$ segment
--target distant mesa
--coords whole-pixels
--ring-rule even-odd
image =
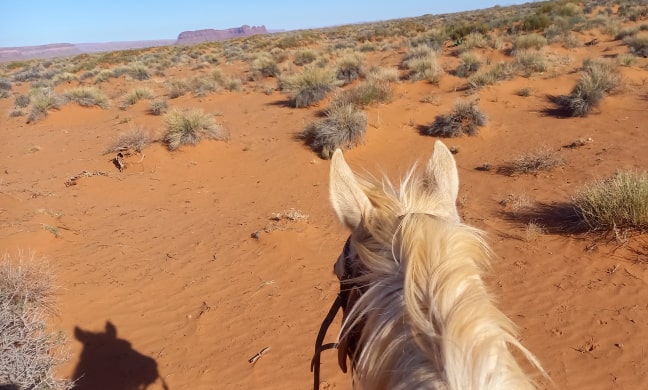
[[[261,34],[267,34],[268,32],[265,26],[252,26],[244,25],[237,28],[232,28],[221,30],[207,29],[192,31],[185,31],[179,34],[176,43],[180,45],[189,44],[193,44],[211,41],[220,41],[240,37],[244,37]]]
[[[181,32],[176,40],[171,39],[111,42],[89,43],[61,43],[33,46],[11,47],[0,47],[0,62],[73,56],[86,53],[109,52],[113,51],[173,45],[187,45],[211,41],[220,41],[235,38],[269,33],[265,26],[252,26],[244,25],[240,27],[221,30],[209,29]]]

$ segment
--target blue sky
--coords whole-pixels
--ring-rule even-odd
[[[74,43],[166,39],[175,39],[180,32],[207,28],[220,29],[249,25],[264,25],[269,29],[301,29],[398,18],[485,8],[497,5],[521,4],[526,1],[510,0],[428,1],[422,0],[329,0],[309,1],[255,0],[213,1],[184,0],[180,1],[162,0],[114,0],[110,1],[82,0],[4,0],[2,6],[2,21],[0,25],[0,47],[36,45],[51,43]]]

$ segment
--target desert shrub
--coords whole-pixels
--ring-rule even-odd
[[[20,108],[24,108],[28,106],[29,105],[31,100],[29,95],[25,95],[22,94],[15,96],[15,106]]]
[[[267,77],[277,77],[280,72],[279,67],[273,58],[268,54],[262,54],[253,59],[250,65],[250,71],[252,79],[256,80]]]
[[[0,260],[0,328],[1,332],[0,345],[0,387],[10,389],[66,390],[74,387],[70,380],[59,379],[54,376],[55,368],[65,360],[63,344],[65,340],[61,334],[51,334],[47,332],[47,317],[54,309],[52,298],[53,291],[51,275],[45,267],[37,265],[34,259],[26,259],[20,254],[17,259],[5,254]]]
[[[59,109],[64,103],[63,99],[55,93],[50,88],[41,88],[37,89],[34,89],[30,92],[31,108],[28,118],[28,122],[35,122],[43,117],[47,116],[49,110],[54,109]]]
[[[105,149],[104,154],[131,151],[139,153],[146,147],[152,143],[153,141],[149,132],[140,127],[134,127],[127,131],[118,135],[113,143]]]
[[[515,51],[529,49],[539,49],[547,45],[547,39],[539,34],[528,34],[517,37],[513,43],[512,52],[514,53]]]
[[[648,33],[639,33],[633,36],[627,37],[624,39],[624,43],[629,46],[634,54],[641,57],[648,57]]]
[[[570,115],[574,117],[578,116],[582,117],[586,116],[593,108],[597,106],[605,95],[610,93],[620,85],[621,79],[618,69],[615,65],[608,62],[598,61],[591,61],[584,66],[582,75],[580,79],[569,95],[561,96],[555,98],[555,102],[565,111]]]
[[[501,62],[491,66],[487,69],[481,70],[475,73],[468,78],[468,83],[471,88],[480,88],[484,86],[493,84],[499,81],[510,78],[513,70],[511,64],[505,62]]]
[[[461,46],[461,50],[469,50],[475,48],[485,48],[489,46],[488,40],[486,36],[478,32],[471,32],[463,38]]]
[[[434,84],[438,84],[444,72],[444,70],[438,62],[437,54],[434,50],[427,46],[418,46],[410,50],[404,62],[405,67],[409,70],[409,79],[414,81],[419,80],[426,80]]]
[[[527,97],[531,95],[531,89],[527,87],[523,87],[517,91],[517,94],[518,96]]]
[[[9,96],[9,92],[12,88],[12,84],[10,80],[6,78],[0,78],[0,98],[5,98]]]
[[[503,171],[509,174],[520,173],[536,173],[542,171],[549,171],[563,164],[564,162],[562,158],[560,158],[557,152],[546,147],[542,147],[535,151],[528,153],[522,154],[514,159],[512,162],[504,166],[502,170]]]
[[[628,37],[635,35],[639,30],[639,26],[633,26],[621,28],[615,35],[615,40],[622,40]]]
[[[337,148],[350,149],[361,143],[366,132],[367,120],[366,114],[360,110],[352,103],[343,103],[341,104],[332,104],[327,110],[323,119],[309,124],[302,132],[299,137],[324,159],[328,159]]]
[[[190,87],[188,82],[185,80],[175,79],[168,82],[169,98],[173,99],[177,98],[186,94],[190,91]]]
[[[99,71],[95,77],[95,83],[98,83],[107,81],[111,78],[113,78],[118,77],[114,71],[109,69],[103,69]]]
[[[182,145],[193,145],[198,143],[203,137],[216,140],[228,140],[228,134],[222,125],[215,122],[212,116],[200,109],[182,110],[174,109],[164,116],[164,119],[167,129],[163,139],[169,150],[176,150]]]
[[[394,68],[377,67],[373,67],[366,73],[367,80],[374,80],[390,82],[398,82],[400,77],[399,78],[399,73],[398,69]]]
[[[271,55],[277,64],[281,63],[287,60],[289,56],[287,52],[283,49],[276,47],[269,51]]]
[[[154,95],[152,91],[148,88],[144,87],[138,87],[130,90],[122,99],[120,106],[121,109],[125,109],[130,106],[135,104],[139,101],[143,99],[153,99]]]
[[[535,72],[542,72],[546,71],[547,67],[545,55],[541,51],[533,50],[517,50],[514,55],[516,65],[523,70],[525,74],[529,75]]]
[[[387,102],[391,99],[392,91],[390,83],[384,81],[372,80],[368,80],[350,89],[340,92],[334,99],[335,104],[341,105],[349,103],[358,106],[365,106],[374,103],[380,103]]]
[[[576,194],[573,200],[579,215],[588,226],[593,230],[636,229],[645,231],[648,227],[648,173],[620,172],[614,177],[587,185]]]
[[[478,71],[481,65],[481,60],[478,55],[473,53],[468,52],[460,55],[460,58],[462,62],[455,71],[456,76],[461,77],[467,77],[473,74]]]
[[[18,108],[15,108],[10,110],[8,116],[12,118],[14,117],[18,117],[26,115],[25,114],[25,113],[22,109]]]
[[[151,103],[149,111],[152,115],[161,115],[167,112],[168,106],[168,104],[166,100],[158,100],[151,102]]]
[[[477,135],[478,127],[486,125],[487,119],[486,115],[482,113],[475,101],[458,101],[453,110],[449,115],[441,116],[437,116],[433,124],[428,128],[421,129],[421,134],[425,135],[441,137],[457,137],[463,134],[472,135]]]
[[[316,66],[310,65],[305,67],[301,73],[281,79],[281,88],[290,95],[292,106],[299,108],[309,106],[320,101],[325,97],[327,93],[334,89],[338,84],[335,71],[329,68],[320,68]]]
[[[621,54],[617,56],[617,62],[619,65],[628,67],[633,65],[637,60],[636,56],[630,53],[625,53],[627,54]]]
[[[241,79],[237,78],[226,78],[223,80],[222,87],[225,89],[229,91],[239,91],[243,89],[243,83]]]
[[[316,53],[312,50],[308,49],[306,50],[302,50],[298,51],[295,53],[293,63],[296,65],[300,66],[309,64],[313,62],[317,57]]]
[[[198,77],[192,78],[189,82],[189,87],[193,92],[193,96],[204,96],[208,93],[212,92],[216,92],[219,88],[219,84],[213,77]]]
[[[73,81],[78,80],[78,77],[74,74],[67,72],[62,72],[58,74],[52,79],[52,82],[56,85],[57,85],[64,82],[70,83]]]
[[[88,107],[97,106],[104,109],[108,108],[109,104],[109,99],[101,90],[96,87],[81,86],[70,88],[64,91],[63,96],[69,101],[75,102],[81,106]]]
[[[337,79],[342,81],[347,84],[354,80],[358,79],[362,74],[362,67],[363,59],[360,55],[354,54],[347,54],[338,61],[337,66],[337,71],[336,75]]]
[[[130,66],[128,72],[129,75],[134,79],[141,81],[148,80],[150,77],[150,73],[149,68],[145,65],[141,63],[135,63],[131,65]]]
[[[536,14],[526,17],[523,21],[522,26],[523,30],[528,31],[533,31],[542,30],[546,28],[551,24],[551,20],[549,16],[545,14]]]

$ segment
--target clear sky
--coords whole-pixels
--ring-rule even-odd
[[[527,1],[511,0],[468,0],[464,1],[404,0],[302,0],[298,1],[270,0],[227,0],[223,1],[207,0],[128,0],[0,0],[0,11],[2,18],[0,25],[0,47],[37,45],[51,43],[75,43],[167,39],[175,39],[180,32],[207,28],[220,29],[240,26],[246,24],[252,26],[264,25],[269,29],[293,30],[390,19],[477,9],[500,5],[520,4]]]

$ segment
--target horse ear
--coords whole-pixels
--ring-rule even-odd
[[[334,210],[339,220],[351,230],[355,229],[360,223],[363,216],[371,209],[371,203],[359,184],[354,174],[344,159],[341,149],[337,149],[333,154],[331,161],[330,174],[330,199]]]
[[[455,203],[458,195],[459,187],[459,180],[456,162],[453,155],[445,145],[438,139],[435,143],[433,154],[426,166],[425,173],[425,179],[428,183],[429,188],[439,194],[441,194],[454,203]]]

